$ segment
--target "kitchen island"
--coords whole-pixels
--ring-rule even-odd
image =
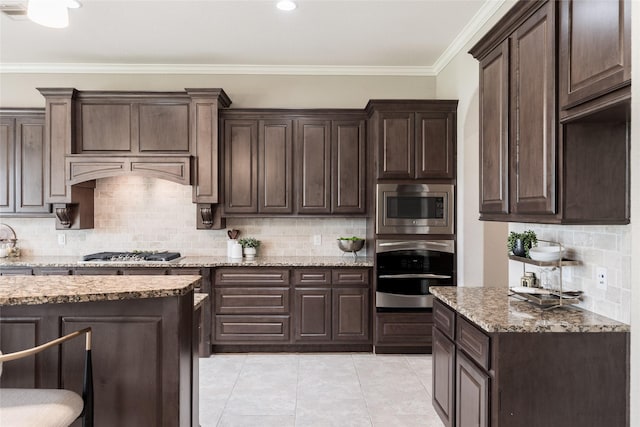
[[[510,295],[507,288],[430,287],[434,296],[433,389],[433,405],[446,426],[520,426],[629,426],[629,394],[630,378],[629,355],[630,326],[579,308],[568,306],[548,311]]]
[[[0,277],[0,350],[10,352],[34,346],[70,332],[90,326],[93,330],[92,350],[94,375],[95,426],[198,426],[197,401],[197,361],[193,355],[197,344],[193,323],[194,287],[199,287],[201,276],[138,276],[14,276]],[[0,387],[56,388],[63,387],[81,393],[83,346],[81,340],[62,345],[62,351],[48,351],[37,357],[9,363],[4,366]]]

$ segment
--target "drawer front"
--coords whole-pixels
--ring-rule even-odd
[[[457,324],[457,344],[465,353],[482,367],[487,370],[489,369],[490,351],[490,338],[468,321],[459,316],[458,315]]]
[[[433,309],[433,318],[435,326],[449,338],[454,341],[455,327],[455,321],[456,315],[454,311],[450,309],[438,300],[439,299],[434,298]]]
[[[53,275],[64,275],[66,276],[74,274],[72,268],[52,267],[37,267],[33,269],[33,274],[38,276]]]
[[[142,267],[144,268],[122,268],[122,274],[125,275],[168,275],[168,269],[162,268]]]
[[[403,345],[418,344],[423,345],[432,343],[432,334],[433,318],[431,313],[376,313],[376,335],[377,343],[386,344],[394,344]]]
[[[333,269],[332,272],[332,281],[333,285],[351,285],[369,285],[369,269]]]
[[[288,314],[290,309],[290,292],[289,288],[215,288],[215,309],[217,314]]]
[[[9,267],[2,267],[4,268],[0,268],[0,276],[17,276],[32,275],[33,273],[32,269],[31,268]]]
[[[257,285],[278,286],[289,285],[289,270],[277,269],[242,269],[227,268],[215,270],[215,286]]]
[[[239,343],[254,343],[267,341],[270,342],[288,342],[290,337],[290,321],[289,316],[249,316],[227,315],[215,315],[215,340],[220,343],[228,342]]]
[[[292,282],[297,286],[303,286],[307,285],[312,286],[331,285],[331,270],[295,269],[292,273]]]
[[[121,275],[123,270],[115,267],[83,267],[81,268],[77,268],[73,271],[75,275]]]

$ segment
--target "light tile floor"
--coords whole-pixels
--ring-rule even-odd
[[[313,354],[218,354],[206,359],[200,359],[200,423],[202,427],[224,426],[251,427],[323,426],[438,427],[443,426],[431,404],[432,372],[431,355],[378,355],[363,353]]]

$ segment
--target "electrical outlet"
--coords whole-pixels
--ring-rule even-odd
[[[58,243],[60,246],[64,246],[66,243],[66,235],[64,234],[58,234],[57,237]]]
[[[322,243],[322,239],[321,235],[313,235],[313,245],[318,246],[320,246]]]
[[[603,290],[607,288],[608,284],[607,269],[603,267],[597,267],[596,270],[597,288]]]

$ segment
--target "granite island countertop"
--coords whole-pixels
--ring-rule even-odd
[[[113,262],[95,261],[87,262],[81,261],[81,256],[24,256],[17,258],[0,258],[0,268],[7,267],[113,267],[121,268],[130,267],[169,267],[173,268],[190,267],[291,267],[373,267],[373,257],[360,257],[354,258],[350,253],[344,256],[299,256],[295,257],[283,256],[257,257],[253,260],[233,260],[226,257],[204,256],[185,256],[173,261],[163,262]]]
[[[630,332],[630,326],[625,324],[577,307],[570,306],[548,310],[543,309],[529,302],[510,296],[511,292],[506,288],[437,286],[429,288],[430,292],[442,302],[473,322],[479,327],[489,333],[502,332]]]
[[[190,275],[154,276],[138,275],[140,276],[0,276],[0,306],[87,302],[167,297],[184,295],[199,285],[202,277]]]

